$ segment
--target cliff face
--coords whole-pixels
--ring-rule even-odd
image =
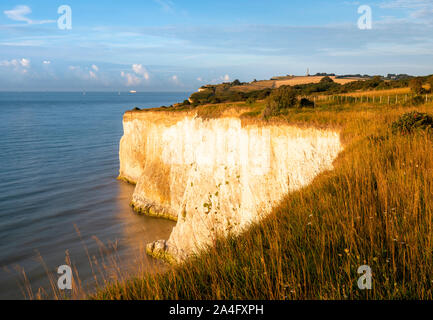
[[[231,232],[238,233],[251,223],[257,221],[264,215],[287,193],[307,185],[321,171],[332,168],[332,163],[342,148],[338,132],[315,129],[303,129],[286,125],[242,125],[241,120],[233,117],[205,120],[183,113],[147,112],[127,112],[124,117],[124,134],[120,143],[120,176],[137,184],[132,201],[136,210],[147,214],[174,219],[177,223],[168,241],[159,241],[148,246],[148,252],[156,256],[179,260],[207,245],[218,235],[226,235]]]

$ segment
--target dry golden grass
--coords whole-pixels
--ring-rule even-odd
[[[91,297],[98,299],[416,299],[433,299],[433,132],[419,132],[407,135],[393,134],[389,127],[400,115],[416,108],[408,106],[388,106],[367,104],[337,105],[323,103],[314,109],[294,109],[275,120],[299,124],[338,128],[346,148],[334,163],[335,168],[318,176],[309,187],[287,195],[268,217],[239,236],[217,241],[212,247],[181,265],[176,265],[163,274],[151,275],[145,274],[127,281],[119,281]],[[365,264],[371,266],[373,273],[373,290],[360,291],[357,286],[358,267]],[[429,103],[415,109],[422,112],[433,113],[433,104]]]
[[[277,81],[271,80],[264,80],[262,81],[252,82],[246,85],[238,86],[234,86],[230,89],[232,90],[244,92],[254,91],[256,90],[260,90],[268,88],[275,88],[275,82]]]
[[[371,97],[374,96],[378,97],[383,96],[392,96],[406,94],[410,94],[410,88],[393,88],[395,89],[382,90],[362,91],[343,94],[340,95],[345,96],[352,96],[354,97],[367,96]]]
[[[296,76],[290,79],[278,80],[266,80],[254,82],[250,83],[246,85],[232,87],[231,90],[241,91],[242,92],[246,92],[265,89],[268,88],[278,88],[284,85],[290,85],[290,86],[306,84],[315,83],[319,83],[323,76]],[[334,80],[334,82],[341,84],[346,84],[354,81],[363,80],[358,78],[342,79],[338,79],[334,76],[329,77]]]
[[[319,83],[323,77],[324,76],[308,76],[310,77],[304,76],[299,76],[301,77],[296,77],[292,79],[276,81],[276,87],[280,87],[284,85],[290,85],[290,86],[306,84],[315,83]],[[359,80],[361,79],[338,79],[334,76],[329,77],[335,82],[340,84],[344,84]]]

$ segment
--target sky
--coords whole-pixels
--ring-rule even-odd
[[[122,91],[126,90],[149,91],[192,91],[205,84],[238,80],[245,81],[268,79],[274,76],[291,74],[303,75],[309,67],[310,73],[323,72],[342,74],[372,74],[405,73],[415,75],[433,74],[433,0],[379,0],[375,1],[325,0],[236,0],[201,1],[183,0],[107,0],[103,1],[65,0],[1,0],[0,5],[0,91]],[[357,11],[362,4],[371,7],[372,29],[359,29],[358,22],[362,14]],[[63,12],[57,13],[61,5],[68,5],[71,10],[71,28],[59,28],[58,19],[64,26]]]

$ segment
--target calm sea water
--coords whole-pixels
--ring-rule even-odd
[[[158,262],[143,255],[141,251],[146,243],[159,239],[167,239],[174,224],[168,221],[135,215],[129,205],[134,187],[117,180],[119,162],[118,157],[119,142],[122,135],[122,116],[125,111],[137,107],[143,108],[166,105],[185,100],[190,93],[132,93],[110,93],[10,93],[0,93],[0,299],[25,298],[21,289],[26,287],[20,270],[24,270],[34,293],[40,288],[49,289],[49,283],[44,263],[48,271],[55,273],[58,266],[65,264],[67,252],[84,283],[90,286],[94,283],[94,276],[104,259],[109,260],[116,255],[122,269],[131,269],[139,264],[151,268],[158,267]]]

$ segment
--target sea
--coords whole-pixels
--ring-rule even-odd
[[[137,215],[129,205],[135,187],[117,179],[119,171],[119,142],[123,134],[122,119],[124,112],[137,107],[141,109],[173,104],[187,99],[191,92],[136,92],[0,92],[0,299],[50,299],[71,297],[73,291],[89,294],[115,280],[119,280],[145,272],[158,272],[164,269],[164,264],[145,255],[145,244],[156,240],[169,238],[174,222]],[[58,284],[63,265],[71,267],[74,290],[60,290]]]

